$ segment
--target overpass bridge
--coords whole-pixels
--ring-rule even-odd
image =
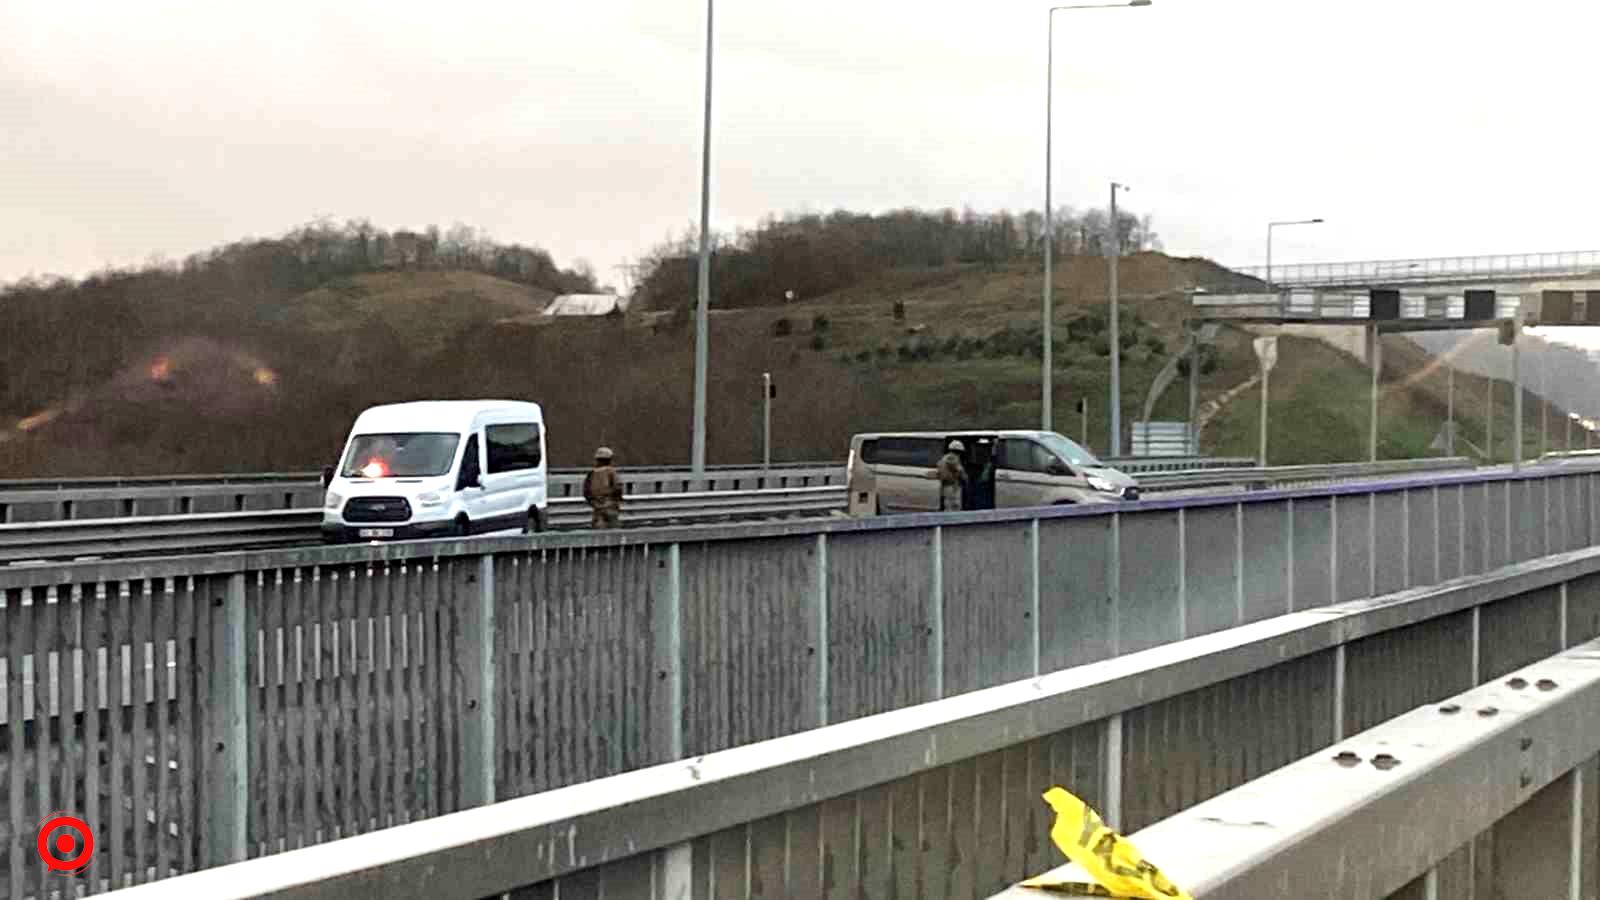
[[[1600,251],[1549,252],[1273,265],[1269,273],[1266,266],[1237,268],[1232,270],[1282,289],[1360,289],[1376,287],[1422,287],[1511,286],[1554,281],[1579,281],[1600,286]]]
[[[98,891],[144,881],[125,897],[649,897],[986,896],[1057,863],[1040,792],[1059,783],[1090,800],[1126,833],[1153,825],[1419,706],[1471,689],[1600,635],[1600,469],[1575,465],[1398,477],[1387,481],[1109,506],[547,536],[78,564],[0,572],[7,664],[1,783],[9,785],[3,882],[20,898],[59,886],[30,855],[40,815],[67,807],[99,827],[96,860],[74,885]],[[132,680],[80,661],[149,645],[165,663]],[[24,699],[18,661],[28,652],[53,658]]]

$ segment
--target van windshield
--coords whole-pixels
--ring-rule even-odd
[[[341,473],[344,478],[364,478],[423,477],[443,475],[451,469],[460,435],[452,433],[359,434],[352,442]]]
[[[1055,433],[1043,433],[1037,439],[1043,445],[1068,463],[1076,467],[1097,467],[1103,464],[1086,449],[1067,438]]]

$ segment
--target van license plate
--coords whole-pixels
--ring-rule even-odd
[[[384,538],[393,537],[394,533],[394,529],[360,529],[358,533],[361,538]]]

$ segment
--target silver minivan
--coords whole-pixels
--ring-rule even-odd
[[[1112,502],[1139,499],[1139,486],[1133,478],[1102,463],[1085,448],[1055,432],[1018,430],[968,431],[857,434],[852,438],[848,459],[849,513],[854,516],[914,512],[932,512],[940,510],[940,488],[935,467],[951,441],[960,440],[964,444],[963,463],[969,477],[962,507],[966,510]]]

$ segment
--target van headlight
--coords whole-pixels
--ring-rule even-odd
[[[444,502],[444,498],[440,493],[434,492],[429,492],[418,495],[417,499],[420,505],[426,507],[436,507],[440,505]]]
[[[325,495],[325,508],[331,510],[335,510],[339,508],[342,503],[343,498],[338,494],[332,491],[328,491]]]
[[[1109,480],[1100,476],[1090,475],[1087,480],[1090,487],[1097,491],[1107,493],[1120,493],[1119,489]]]

